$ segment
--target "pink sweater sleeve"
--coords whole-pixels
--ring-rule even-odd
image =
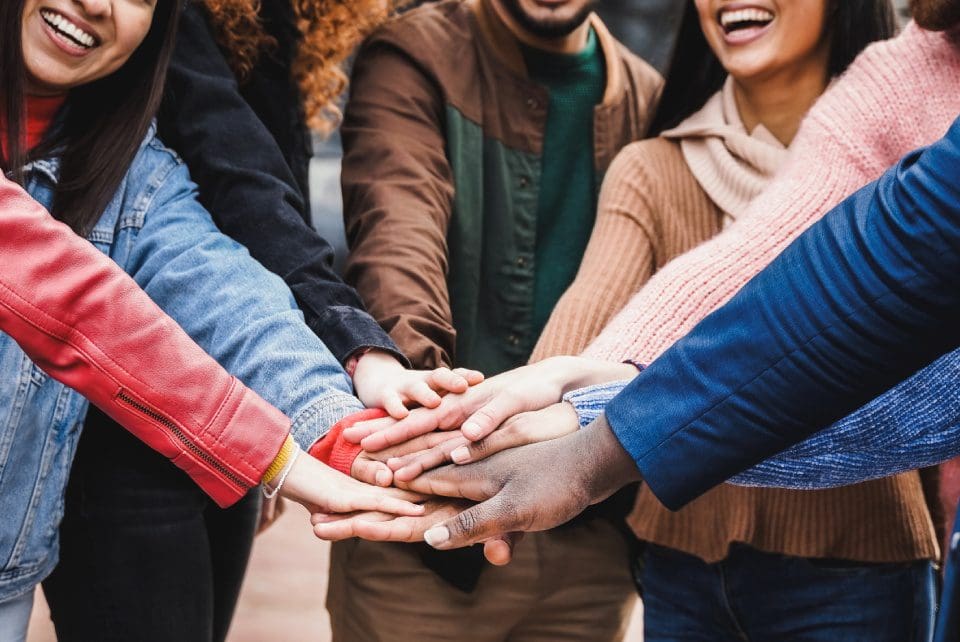
[[[823,96],[807,116],[791,147],[790,157],[771,185],[722,234],[668,263],[641,289],[586,350],[584,356],[607,360],[635,359],[648,364],[712,311],[723,304],[791,242],[842,199],[875,178],[903,154],[940,138],[960,111],[960,53],[950,35],[926,33],[911,23],[898,38],[871,46]]]

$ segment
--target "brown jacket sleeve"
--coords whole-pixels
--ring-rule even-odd
[[[454,191],[451,171],[445,152],[443,99],[435,81],[399,50],[381,42],[363,49],[354,66],[350,97],[342,129],[344,151],[342,178],[346,234],[351,251],[346,267],[346,280],[357,288],[368,309],[417,368],[428,368],[450,364],[455,343],[446,278],[448,261],[446,238]]]

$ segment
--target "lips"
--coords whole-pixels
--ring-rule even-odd
[[[48,9],[41,9],[40,14],[42,19],[56,37],[65,45],[78,48],[85,51],[95,48],[99,43],[98,37],[61,13]]]

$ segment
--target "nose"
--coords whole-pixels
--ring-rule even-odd
[[[105,18],[110,16],[112,12],[112,6],[113,0],[73,0],[74,4],[78,6],[83,12],[92,18]]]

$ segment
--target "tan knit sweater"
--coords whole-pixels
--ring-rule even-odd
[[[664,508],[650,491],[642,487],[629,522],[639,539],[686,552],[711,562],[725,558],[731,543],[742,542],[765,551],[795,556],[840,558],[861,561],[890,562],[935,558],[939,550],[918,473],[907,474],[844,488],[813,492],[760,489],[722,485],[675,513]],[[698,184],[675,141],[653,139],[626,146],[608,172],[601,193],[596,225],[576,280],[560,300],[532,357],[579,353],[654,272],[672,259],[719,233],[723,214]]]

